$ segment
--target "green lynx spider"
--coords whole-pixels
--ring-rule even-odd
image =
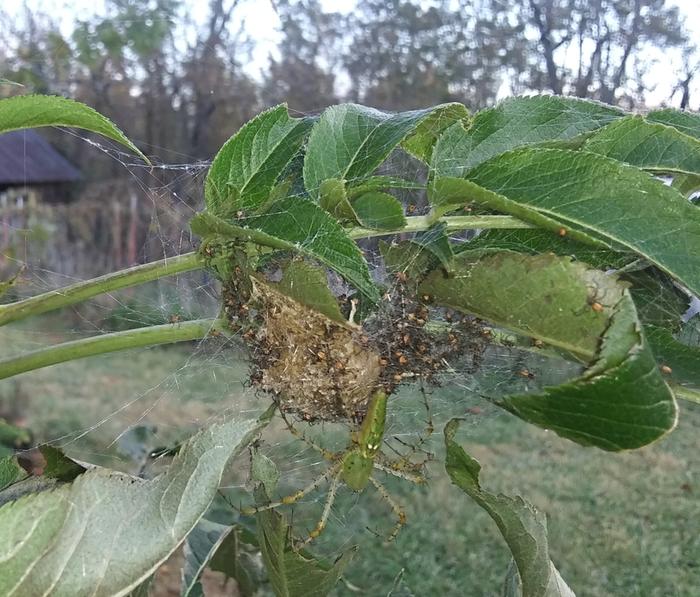
[[[361,492],[371,483],[380,495],[389,505],[397,518],[396,525],[386,540],[392,541],[406,522],[406,515],[382,484],[372,476],[374,468],[420,485],[426,481],[422,476],[407,469],[413,468],[406,459],[394,462],[384,458],[380,450],[385,431],[387,400],[386,392],[378,391],[373,395],[366,415],[359,429],[352,434],[352,444],[347,450],[335,453],[327,450],[310,441],[288,423],[288,427],[293,434],[306,442],[333,464],[319,477],[306,487],[277,501],[262,506],[243,508],[242,513],[249,515],[262,511],[295,503],[330,479],[330,486],[320,520],[301,545],[306,545],[318,537],[326,526],[340,483],[342,482],[354,491]]]

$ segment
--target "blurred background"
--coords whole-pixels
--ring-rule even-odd
[[[0,281],[20,271],[20,282],[0,300],[8,301],[137,264],[193,250],[187,222],[202,206],[202,188],[207,169],[217,150],[241,125],[265,108],[286,101],[294,114],[316,114],[332,103],[352,101],[387,110],[405,110],[458,100],[475,112],[515,93],[555,93],[598,100],[640,112],[660,106],[700,110],[700,5],[693,0],[473,0],[427,1],[213,0],[190,3],[176,0],[4,1],[0,7],[0,97],[31,93],[59,94],[85,102],[111,118],[154,161],[151,169],[104,141],[76,131],[40,130],[0,135]],[[665,440],[634,453],[614,455],[586,450],[500,413],[457,382],[429,397],[436,424],[455,414],[467,417],[463,441],[483,465],[487,488],[525,496],[549,514],[552,552],[556,565],[578,595],[697,595],[700,586],[699,409],[684,402],[678,430]],[[224,410],[259,412],[261,404],[246,387],[247,363],[234,344],[208,342],[110,355],[53,367],[0,382],[0,451],[53,440],[76,458],[137,472],[152,449],[172,445]],[[337,592],[343,595],[497,595],[509,558],[489,518],[448,483],[436,462],[429,490],[390,485],[408,512],[409,523],[392,549],[365,528],[391,528],[390,514],[376,496],[342,494],[320,551],[330,557],[358,541],[362,549]],[[100,298],[55,314],[0,328],[0,357],[96,333],[217,315],[218,291],[208,274],[196,271]],[[313,456],[279,427],[265,438],[269,452],[283,469],[283,486],[298,489],[320,471]],[[389,428],[395,433],[416,435],[415,421],[425,419],[421,397],[408,391],[396,404]],[[157,595],[177,594],[179,575],[175,561],[162,569]],[[517,371],[537,364],[517,362],[489,372],[518,384]],[[236,588],[209,578],[211,595],[236,595]],[[306,504],[311,522],[323,503],[323,494]],[[397,165],[415,174],[420,165],[405,160]],[[243,487],[240,476],[231,480],[233,492]],[[326,436],[347,438],[331,427]],[[305,521],[303,504],[294,515]]]

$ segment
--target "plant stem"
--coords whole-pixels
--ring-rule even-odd
[[[670,384],[673,391],[676,397],[687,401],[697,403],[695,404],[700,404],[700,391],[681,386],[677,384]]]
[[[403,228],[392,230],[377,230],[362,228],[354,228],[348,229],[348,235],[354,239],[366,238],[405,233],[413,233],[427,230],[433,225],[440,222],[445,223],[447,231],[482,229],[513,229],[534,228],[534,226],[514,217],[493,215],[477,216],[445,216],[435,219],[429,216],[415,216],[406,218],[408,224]]]
[[[201,268],[203,264],[201,257],[195,252],[185,254],[133,267],[54,290],[9,304],[0,305],[0,326],[16,320],[72,305],[97,295],[119,289],[133,286],[167,276]]]
[[[101,294],[137,285],[171,275],[199,269],[205,265],[203,259],[196,251],[133,267],[54,290],[9,304],[0,305],[0,326],[25,318],[72,305]],[[512,229],[531,228],[531,225],[511,216],[492,216],[462,216],[442,217],[436,220],[430,216],[418,216],[408,217],[406,227],[393,230],[376,230],[361,228],[350,228],[347,234],[354,239],[366,238],[424,231],[437,222],[445,223],[448,231],[475,229]],[[246,239],[277,249],[290,248],[291,244],[252,229]],[[228,230],[221,230],[224,235]]]
[[[63,362],[121,350],[201,339],[214,332],[223,332],[226,328],[226,322],[219,319],[200,319],[177,323],[146,327],[106,334],[68,342],[30,352],[19,356],[6,359],[0,361],[0,379],[4,379],[18,374]]]

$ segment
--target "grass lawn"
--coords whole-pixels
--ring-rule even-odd
[[[388,595],[414,595],[477,596],[498,594],[508,563],[508,553],[490,518],[449,482],[439,461],[442,425],[451,416],[472,410],[460,433],[461,444],[483,464],[482,483],[489,490],[522,495],[549,515],[551,554],[562,575],[579,596],[692,596],[700,594],[700,457],[699,447],[700,407],[683,402],[678,430],[658,443],[633,453],[615,454],[580,447],[478,402],[448,387],[430,398],[437,429],[429,446],[438,458],[429,465],[431,479],[428,487],[417,488],[402,480],[386,479],[386,486],[407,511],[408,524],[390,546],[366,528],[389,532],[394,522],[387,506],[371,488],[360,495],[341,490],[327,530],[313,549],[330,559],[355,543],[361,547],[347,573],[347,583],[338,586],[337,595]],[[265,407],[242,384],[247,368],[236,351],[208,343],[198,347],[191,345],[119,353],[56,366],[0,382],[0,410],[19,400],[37,440],[55,440],[73,456],[113,467],[129,468],[130,464],[116,452],[115,441],[130,425],[149,423],[158,427],[158,440],[165,444],[186,436],[222,411],[240,411],[245,418]],[[277,425],[265,432],[263,448],[282,468],[281,492],[302,487],[325,466],[308,448]],[[33,328],[11,326],[0,329],[0,354],[4,356],[64,338],[66,333],[33,323]],[[416,393],[406,392],[392,400],[389,434],[416,435],[426,417]],[[301,535],[318,518],[324,497],[322,490],[307,502],[286,510]],[[315,426],[310,432],[328,447],[341,447],[347,440],[347,430],[337,426]],[[234,489],[244,484],[243,474],[230,479]]]

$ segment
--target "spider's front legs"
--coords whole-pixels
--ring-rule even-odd
[[[333,461],[337,459],[337,455],[335,453],[324,448],[312,440],[306,437],[306,435],[297,429],[287,418],[284,413],[280,412],[281,416],[290,432],[293,436],[307,444],[310,447],[320,453],[322,457],[329,461]]]
[[[340,481],[341,471],[338,471],[336,475],[332,479],[331,483],[324,507],[321,518],[305,540],[297,544],[296,547],[300,548],[310,543],[318,537],[322,533],[325,528],[336,496]]]
[[[405,467],[401,462],[397,463],[393,463],[390,461],[376,458],[373,464],[374,468],[383,472],[405,480],[418,485],[422,485],[427,483],[427,479],[419,473],[408,470]]]
[[[387,541],[390,542],[394,540],[402,528],[406,523],[406,515],[402,508],[396,503],[383,485],[378,481],[372,477],[368,480],[372,483],[380,495],[390,506],[397,518],[397,522],[391,533],[387,538]]]
[[[335,476],[337,479],[343,463],[338,463],[328,469],[319,477],[306,487],[277,501],[261,506],[257,506],[241,508],[241,513],[245,515],[253,515],[260,512],[276,508],[285,505],[294,504],[306,495],[314,491],[324,482],[329,478]]]

